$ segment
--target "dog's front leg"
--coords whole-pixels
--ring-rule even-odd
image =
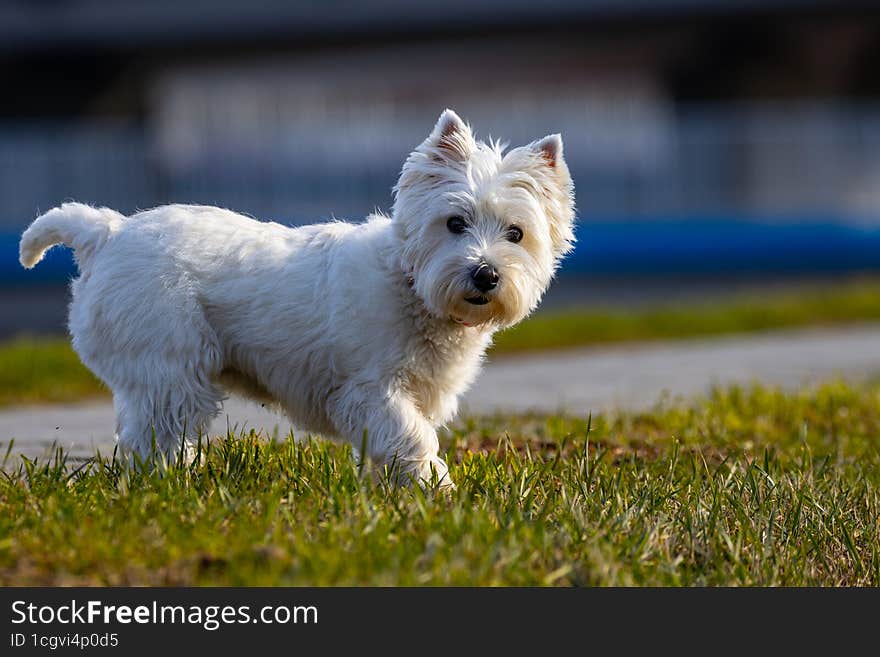
[[[440,488],[455,487],[449,476],[447,464],[439,455],[439,442],[434,428],[410,400],[401,395],[392,395],[385,404],[376,406],[360,405],[346,423],[350,429],[349,441],[359,450],[366,439],[367,453],[371,459],[388,467],[398,482],[406,484],[414,481],[422,485],[430,485],[435,481]]]

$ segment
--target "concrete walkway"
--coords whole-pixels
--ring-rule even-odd
[[[663,393],[685,397],[705,393],[714,385],[759,382],[791,388],[838,376],[859,380],[880,372],[880,323],[842,329],[785,331],[762,334],[585,349],[495,359],[487,363],[477,383],[462,401],[462,412],[476,414],[533,410],[550,412],[567,411],[583,415],[612,408],[643,409],[656,403]],[[56,441],[77,456],[93,455],[96,449],[108,454],[113,448],[114,413],[109,402],[10,409],[0,412],[0,446],[4,452],[11,438],[15,438],[14,452],[32,456],[45,454]],[[212,432],[226,432],[226,425],[259,429],[284,436],[292,427],[285,418],[244,400],[232,399],[225,404],[224,413],[213,425]]]

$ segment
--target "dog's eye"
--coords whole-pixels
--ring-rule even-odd
[[[466,231],[467,225],[466,221],[462,217],[458,216],[453,216],[448,219],[447,223],[447,227],[449,231],[455,234],[460,234]]]
[[[517,243],[521,241],[523,237],[523,231],[517,226],[512,226],[507,229],[506,235],[506,239],[513,243]]]

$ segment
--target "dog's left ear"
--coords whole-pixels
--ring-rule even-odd
[[[563,162],[563,144],[561,135],[557,134],[552,134],[534,142],[530,145],[532,149],[541,154],[549,167],[556,168],[558,162]]]
[[[543,191],[541,198],[549,224],[551,240],[555,258],[560,258],[572,249],[575,241],[574,230],[575,211],[574,202],[574,186],[566,163],[563,156],[563,143],[560,134],[552,134],[529,144],[528,148],[541,157],[536,178],[540,187]]]

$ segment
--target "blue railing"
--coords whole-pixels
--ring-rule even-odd
[[[572,101],[548,121],[566,135],[566,158],[575,177],[580,218],[577,249],[565,262],[565,271],[602,274],[843,271],[880,269],[880,106],[804,105],[793,109],[781,106],[686,108],[630,136],[620,129],[604,134],[600,126],[584,127],[584,109]],[[295,122],[284,126],[286,139],[274,139],[270,130],[255,144],[228,143],[208,130],[197,150],[185,156],[161,147],[161,141],[145,127],[122,124],[80,125],[58,124],[0,125],[0,285],[66,280],[76,272],[68,251],[55,249],[34,272],[24,272],[17,262],[18,236],[35,216],[67,199],[112,207],[124,213],[169,202],[208,203],[282,222],[307,223],[336,217],[358,221],[373,207],[390,207],[392,186],[403,158],[424,130],[424,111],[393,131],[380,121],[367,130],[359,117],[345,124],[342,137],[329,130],[307,135]],[[518,139],[539,129],[526,114],[521,125],[512,120],[510,133]],[[629,119],[639,128],[637,111]]]
[[[578,242],[574,252],[564,261],[563,272],[612,275],[666,274],[808,273],[880,270],[880,227],[854,223],[846,216],[721,216],[693,217],[659,216],[648,219],[588,219],[580,222],[577,230]],[[18,234],[0,235],[0,284],[22,285],[64,281],[77,274],[69,249],[54,248],[35,269],[26,272],[18,263]]]

